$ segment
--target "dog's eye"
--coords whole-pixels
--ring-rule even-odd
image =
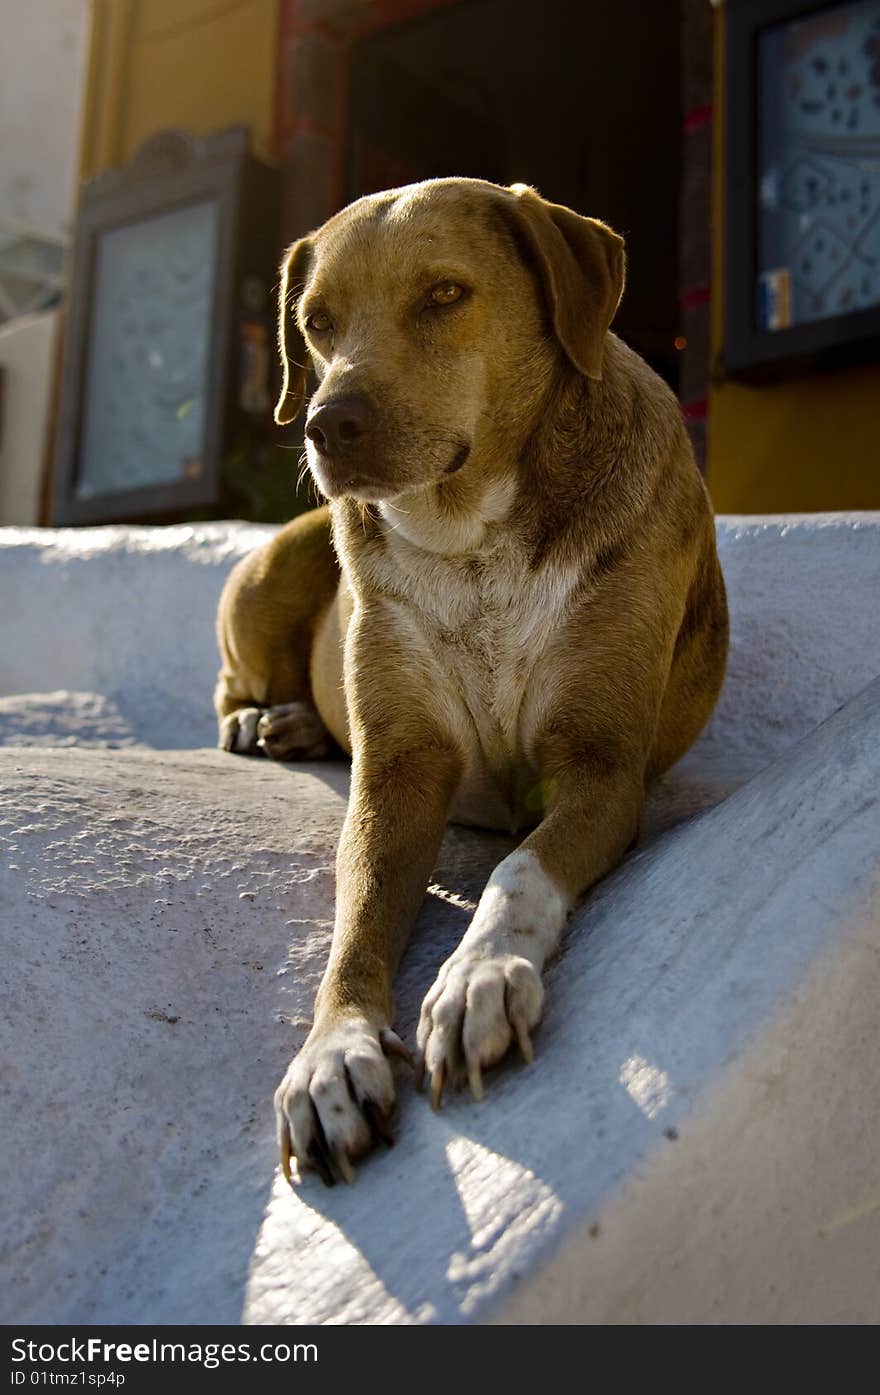
[[[441,306],[451,305],[462,298],[465,289],[460,285],[450,282],[436,284],[430,291],[430,300],[434,305]]]
[[[317,334],[325,333],[332,329],[332,322],[328,314],[324,312],[315,312],[307,316],[306,321],[306,325],[308,329]]]

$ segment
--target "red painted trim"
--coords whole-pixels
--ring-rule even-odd
[[[337,124],[329,125],[318,122],[308,117],[296,117],[287,136],[297,136],[301,134],[316,135],[332,140],[336,140],[338,135],[338,128]]]
[[[333,192],[334,212],[342,207],[344,202],[345,182],[345,170],[347,150],[346,138],[347,132],[350,95],[351,51],[350,44],[342,43],[337,50],[337,65],[338,97],[336,120],[333,184]]]
[[[679,296],[679,304],[684,308],[690,309],[702,305],[710,304],[712,297],[711,285],[693,287],[686,290]]]
[[[292,137],[298,132],[308,130],[324,137],[333,149],[329,155],[333,165],[334,209],[327,209],[328,217],[343,201],[349,97],[349,72],[351,46],[360,38],[454,4],[458,0],[374,0],[366,7],[358,20],[340,30],[330,21],[308,19],[300,15],[298,0],[279,0],[276,46],[276,69],[273,126],[273,141],[276,158],[280,158]],[[319,33],[334,43],[338,51],[339,100],[333,128],[319,126],[299,116],[296,109],[296,94],[290,92],[290,66],[287,60],[289,47],[308,33]]]
[[[682,128],[685,133],[694,131],[711,122],[713,115],[713,105],[709,103],[691,108],[683,117]]]
[[[357,26],[357,32],[361,34],[403,23],[454,3],[456,0],[375,0],[370,10]]]

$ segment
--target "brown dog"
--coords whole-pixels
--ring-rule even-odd
[[[447,1082],[466,1074],[479,1099],[483,1069],[499,1061],[515,1039],[529,1061],[543,997],[541,973],[577,897],[618,863],[636,835],[646,784],[685,753],[708,718],[721,686],[727,650],[727,612],[711,511],[672,392],[609,330],[624,285],[623,241],[605,225],[545,201],[532,189],[445,178],[361,199],[289,249],[283,269],[279,332],[285,376],[275,419],[293,422],[303,402],[309,360],[319,379],[306,422],[308,466],[331,507],[298,519],[232,572],[217,621],[224,664],[215,697],[224,748],[310,758],[325,751],[328,731],[353,756],[351,798],[338,852],[336,928],[310,1034],[275,1096],[282,1162],[352,1179],[352,1163],[386,1127],[395,1099],[388,1053],[406,1053],[392,1029],[393,974],[427,885],[447,819],[531,833],[493,872],[467,932],[425,999],[417,1039],[437,1106]]]

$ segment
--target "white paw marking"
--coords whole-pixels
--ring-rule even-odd
[[[494,870],[487,883],[470,926],[458,949],[485,949],[492,953],[511,952],[524,955],[540,970],[559,939],[569,908],[555,884],[545,872],[537,856],[529,851],[518,850],[506,857]]]
[[[502,1059],[515,1037],[526,1060],[532,1060],[531,1032],[540,1019],[543,1001],[541,969],[560,937],[569,907],[533,853],[519,850],[502,861],[490,877],[470,926],[457,949],[443,965],[423,1004],[417,1035],[424,1068],[430,1075],[432,1103],[439,1105],[446,1082],[456,1083],[466,1071],[475,1098],[482,1098],[482,1069]]]

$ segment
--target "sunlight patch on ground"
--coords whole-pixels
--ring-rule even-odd
[[[291,1189],[278,1172],[252,1256],[241,1321],[248,1324],[288,1323],[293,1313],[298,1323],[371,1324],[430,1322],[435,1315],[432,1305],[425,1302],[409,1309],[387,1288],[367,1258],[338,1223],[312,1205],[309,1199],[316,1188],[323,1203],[322,1184],[311,1174],[305,1182]],[[348,1210],[349,1196],[342,1192],[338,1210]],[[368,1204],[362,1189],[359,1199],[364,1208]],[[353,1187],[350,1199],[357,1201]]]
[[[562,1201],[551,1188],[526,1167],[469,1139],[459,1136],[446,1143],[446,1157],[471,1235],[471,1251],[451,1253],[446,1274],[450,1283],[460,1294],[460,1309],[464,1316],[500,1291],[556,1227],[564,1209]]]
[[[649,1119],[654,1119],[669,1102],[671,1091],[669,1079],[666,1073],[653,1066],[641,1056],[633,1055],[624,1062],[619,1073],[619,1080],[642,1113]]]

